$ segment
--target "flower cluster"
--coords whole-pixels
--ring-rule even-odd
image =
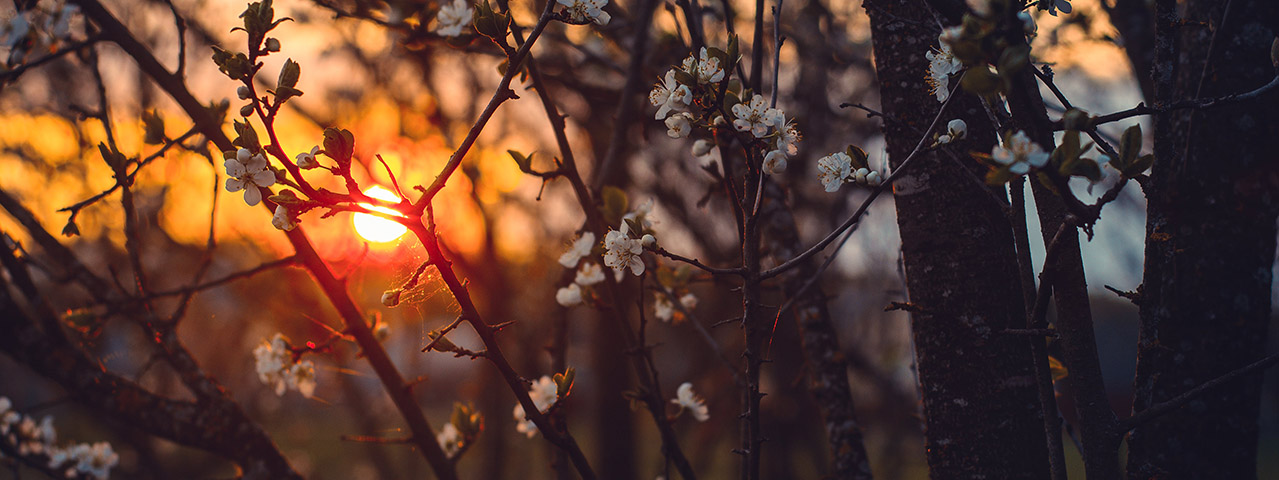
[[[559,4],[565,7],[564,12],[572,22],[583,24],[592,22],[602,26],[608,24],[612,17],[602,9],[608,4],[608,0],[556,0]]]
[[[961,119],[954,119],[947,123],[947,132],[943,134],[938,135],[936,139],[936,145],[944,145],[960,139],[966,136],[967,130],[966,122]]]
[[[683,382],[677,389],[677,395],[675,399],[671,400],[671,403],[678,405],[682,410],[688,410],[700,422],[706,422],[709,418],[708,408],[702,398],[694,393],[690,382]]]
[[[528,394],[540,413],[546,413],[558,398],[558,385],[550,376],[544,375],[532,384]],[[514,408],[513,415],[516,422],[517,431],[524,434],[530,439],[537,434],[537,428],[533,421],[527,418],[526,412],[521,404],[517,403]]]
[[[267,188],[275,184],[276,179],[275,173],[269,168],[269,164],[262,153],[252,154],[248,149],[240,148],[232,155],[228,151],[224,165],[227,174],[230,178],[226,180],[225,187],[227,191],[232,192],[244,190],[244,199],[249,206],[256,206],[262,199],[260,188]]]
[[[581,262],[581,259],[590,256],[595,246],[595,234],[587,231],[577,238],[570,247],[559,259],[559,263],[566,268],[577,268],[574,281],[567,286],[559,289],[556,294],[557,303],[565,307],[577,306],[583,302],[583,293],[589,291],[589,287],[593,286],[605,280],[602,267],[593,262]]]
[[[0,441],[5,442],[22,456],[45,456],[48,460],[48,468],[63,472],[68,479],[81,475],[103,480],[108,478],[111,470],[118,462],[118,456],[108,442],[99,442],[92,444],[77,444],[66,447],[56,446],[56,432],[52,423],[52,417],[46,416],[38,424],[32,417],[20,414],[12,409],[12,401],[6,397],[0,397]]]
[[[655,115],[655,119],[660,120],[666,119],[670,112],[684,112],[692,102],[693,95],[689,87],[678,82],[676,78],[676,69],[667,71],[661,82],[655,85],[649,96],[650,103],[658,109]]]
[[[1045,152],[1039,145],[1031,140],[1024,131],[1019,131],[1007,137],[1002,145],[995,146],[991,154],[991,159],[995,162],[1008,168],[1008,172],[1018,175],[1026,174],[1033,168],[1040,168],[1046,165],[1050,157],[1049,153]]]
[[[954,56],[951,49],[949,36],[958,33],[948,29],[939,37],[940,47],[929,52],[925,55],[930,62],[927,82],[930,93],[935,95],[939,102],[945,102],[950,95],[949,84],[949,76],[960,72],[963,66],[962,62]]]
[[[665,294],[659,292],[655,294],[654,301],[654,316],[658,319],[668,323],[674,320],[677,324],[684,319],[684,315]],[[693,293],[689,292],[684,294],[679,297],[679,302],[685,311],[690,311],[698,305],[699,300]]]
[[[461,35],[462,31],[471,25],[473,13],[470,3],[465,0],[455,0],[451,3],[442,3],[436,17],[436,25],[433,31],[439,35],[447,37],[455,37]]]
[[[852,156],[844,152],[837,152],[819,159],[817,163],[819,180],[823,185],[826,192],[836,192],[845,181],[852,181],[859,184],[871,187],[880,185],[883,181],[882,175],[877,171],[873,171],[863,165],[854,169]]]
[[[283,395],[286,390],[298,390],[305,398],[311,398],[316,387],[316,377],[314,364],[309,360],[297,361],[288,341],[282,334],[276,333],[270,341],[264,340],[254,349],[253,353],[259,378],[263,383],[274,388],[277,395]]]

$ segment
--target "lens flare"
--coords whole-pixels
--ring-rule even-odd
[[[352,223],[358,235],[365,240],[376,243],[392,242],[407,233],[407,227],[394,221],[366,213],[357,213],[352,216]],[[392,202],[397,202],[401,200],[395,193],[381,186],[372,186],[364,191],[365,195],[377,199]],[[375,206],[368,204],[360,204],[361,206],[371,210],[399,216],[398,212],[388,208]]]

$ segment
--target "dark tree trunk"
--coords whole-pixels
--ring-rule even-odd
[[[784,293],[793,304],[792,312],[798,325],[807,368],[809,390],[821,410],[830,450],[829,474],[834,478],[853,480],[868,480],[872,478],[861,427],[857,421],[848,376],[848,365],[840,347],[838,336],[827,306],[824,292],[817,286],[811,286],[805,291],[800,291],[817,272],[816,264],[804,263],[782,276]],[[792,258],[803,252],[794,217],[785,204],[784,194],[776,184],[767,183],[762,215],[767,220],[764,226],[768,251],[776,258]]]
[[[1005,328],[1023,328],[1025,317],[1011,225],[1002,202],[982,183],[983,168],[971,160],[939,152],[922,155],[894,186],[907,283],[913,307],[913,331],[926,420],[927,456],[932,478],[1048,478],[1048,456],[1029,342],[1024,338],[1002,333]],[[924,83],[929,66],[924,54],[936,45],[937,23],[922,1],[866,1],[871,21],[876,68],[879,79],[889,157],[896,167],[906,158],[940,107]],[[942,123],[954,118],[966,118],[971,140],[959,141],[952,151],[989,150],[995,136],[976,99],[968,96],[955,99]]]
[[[1183,110],[1156,115],[1155,152],[1157,159],[1146,187],[1148,208],[1145,280],[1140,303],[1141,325],[1133,410],[1139,411],[1261,357],[1271,312],[1271,269],[1275,259],[1277,170],[1275,160],[1279,145],[1279,102],[1273,91],[1257,100],[1200,111]],[[1180,99],[1214,97],[1255,89],[1275,77],[1269,58],[1279,7],[1273,0],[1192,1],[1180,6],[1174,0],[1157,1],[1157,35],[1155,69],[1157,99],[1162,103]],[[1260,376],[1253,376],[1213,390],[1184,407],[1134,430],[1129,441],[1129,476],[1135,478],[1256,478],[1257,441]]]

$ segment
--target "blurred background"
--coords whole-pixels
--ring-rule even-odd
[[[555,262],[585,218],[566,184],[522,175],[505,151],[538,152],[534,168],[548,169],[557,144],[534,92],[513,84],[521,99],[504,104],[434,205],[441,232],[483,314],[518,322],[499,337],[516,370],[528,379],[554,373],[548,353],[559,319],[567,318],[567,363],[579,372],[567,407],[570,428],[594,463],[629,465],[635,479],[650,479],[664,472],[656,430],[645,412],[630,408],[620,392],[636,387],[618,341],[591,308],[561,308],[554,299],[564,269]],[[403,186],[429,183],[466,133],[499,82],[500,51],[484,40],[449,43],[426,33],[439,4],[420,1],[280,0],[275,15],[292,17],[275,31],[283,50],[265,59],[268,82],[287,57],[302,64],[301,97],[288,102],[276,125],[281,144],[291,157],[321,143],[325,127],[349,128],[356,136],[356,177],[364,185],[391,185],[375,154],[382,156]],[[270,434],[298,471],[316,480],[428,477],[427,465],[409,445],[353,441],[343,436],[403,437],[402,420],[353,344],[338,341],[332,354],[307,356],[317,364],[318,390],[310,400],[290,391],[281,397],[257,379],[252,349],[278,331],[296,342],[322,342],[341,321],[305,270],[281,267],[200,292],[191,303],[178,333],[202,364]],[[665,248],[713,265],[731,265],[739,255],[732,217],[721,195],[702,201],[714,184],[689,151],[693,139],[670,139],[643,96],[660,75],[687,56],[687,33],[673,3],[657,4],[634,115],[616,118],[641,0],[616,0],[608,8],[614,20],[604,27],[551,24],[532,51],[567,122],[570,140],[584,178],[595,178],[617,129],[624,143],[605,181],[625,188],[633,205],[652,198],[655,227]],[[99,94],[93,75],[100,73],[116,141],[126,155],[150,156],[159,147],[143,144],[142,112],[159,111],[171,138],[191,128],[184,113],[113,44],[97,44],[97,67],[80,51],[22,71],[13,69],[74,46],[91,35],[79,13],[64,14],[63,2],[43,0],[21,13],[33,31],[22,44],[9,43],[0,94],[0,189],[17,197],[56,235],[69,218],[60,210],[109,188],[115,180],[95,147],[106,135],[101,123],[84,115],[97,109]],[[489,364],[422,350],[428,332],[452,321],[460,312],[438,278],[430,276],[393,310],[379,303],[382,292],[405,282],[425,257],[416,239],[406,235],[386,240],[356,228],[350,215],[303,214],[302,227],[367,315],[389,325],[388,351],[435,425],[443,424],[455,401],[474,404],[485,416],[485,431],[457,465],[463,478],[554,478],[549,443],[517,433],[511,413],[515,400]],[[842,103],[879,107],[866,13],[857,0],[791,0],[783,5],[778,106],[796,119],[805,138],[781,181],[806,245],[820,239],[863,201],[867,190],[848,187],[830,195],[815,178],[815,159],[855,143],[870,153],[872,166],[887,165],[878,120]],[[878,479],[926,478],[907,313],[883,311],[892,301],[906,301],[892,199],[880,198],[822,281],[850,368],[856,406]],[[293,253],[266,213],[221,189],[224,168],[199,153],[175,148],[140,171],[134,188],[142,221],[142,265],[158,290],[183,287],[203,259],[210,227],[216,240],[208,278],[223,277]],[[1127,414],[1135,359],[1137,307],[1102,288],[1135,289],[1141,282],[1145,205],[1134,183],[1105,212],[1084,252],[1107,387],[1116,411]],[[28,414],[54,415],[60,438],[76,442],[110,441],[121,456],[115,478],[229,478],[236,467],[224,459],[136,432],[67,401],[61,389],[0,354],[0,393]],[[211,44],[243,52],[244,33],[232,31],[245,4],[233,1],[107,0],[106,5],[172,71],[182,62],[187,85],[201,102],[235,101],[235,86],[210,60]],[[702,424],[683,414],[674,424],[686,453],[705,478],[729,478],[736,472],[738,394],[725,368],[688,323],[649,323],[662,388],[669,398],[682,382],[691,382],[709,405],[710,419]],[[1074,14],[1055,18],[1037,11],[1036,59],[1054,64],[1058,84],[1079,108],[1095,113],[1127,108],[1142,100],[1137,82],[1098,0],[1074,0]],[[793,318],[777,324],[765,381],[766,478],[820,478],[828,450],[818,411],[806,389],[804,363]],[[88,346],[107,368],[174,399],[189,396],[171,370],[152,364],[149,341],[125,319],[112,318]],[[61,237],[96,273],[130,282],[118,193],[78,212],[79,237]],[[694,314],[731,358],[741,351],[741,333],[732,322],[741,300],[724,286],[702,278],[690,288],[701,300]],[[1279,393],[1271,371],[1262,401],[1261,477],[1279,476]],[[755,2],[735,0],[704,4],[708,44],[725,46],[725,5],[748,46]],[[87,293],[39,276],[57,309],[70,312],[95,307]],[[25,246],[31,238],[8,213],[0,213],[0,228]],[[541,4],[513,3],[516,23],[531,26]],[[6,2],[0,10],[5,38],[12,38],[19,12]],[[463,347],[480,345],[466,326],[449,337]],[[603,444],[629,446],[630,456],[603,455]],[[186,19],[180,39],[173,11]],[[1068,441],[1074,472],[1082,469]]]

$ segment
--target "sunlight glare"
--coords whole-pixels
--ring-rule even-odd
[[[380,243],[390,242],[396,240],[407,232],[407,227],[394,221],[365,213],[357,213],[352,216],[352,222],[357,233],[362,238],[371,242]],[[393,192],[381,186],[373,186],[363,192],[368,196],[374,198],[391,202],[397,202],[401,199]],[[368,204],[359,204],[371,210],[378,211],[394,215],[400,215],[396,212],[388,208],[375,206]]]

